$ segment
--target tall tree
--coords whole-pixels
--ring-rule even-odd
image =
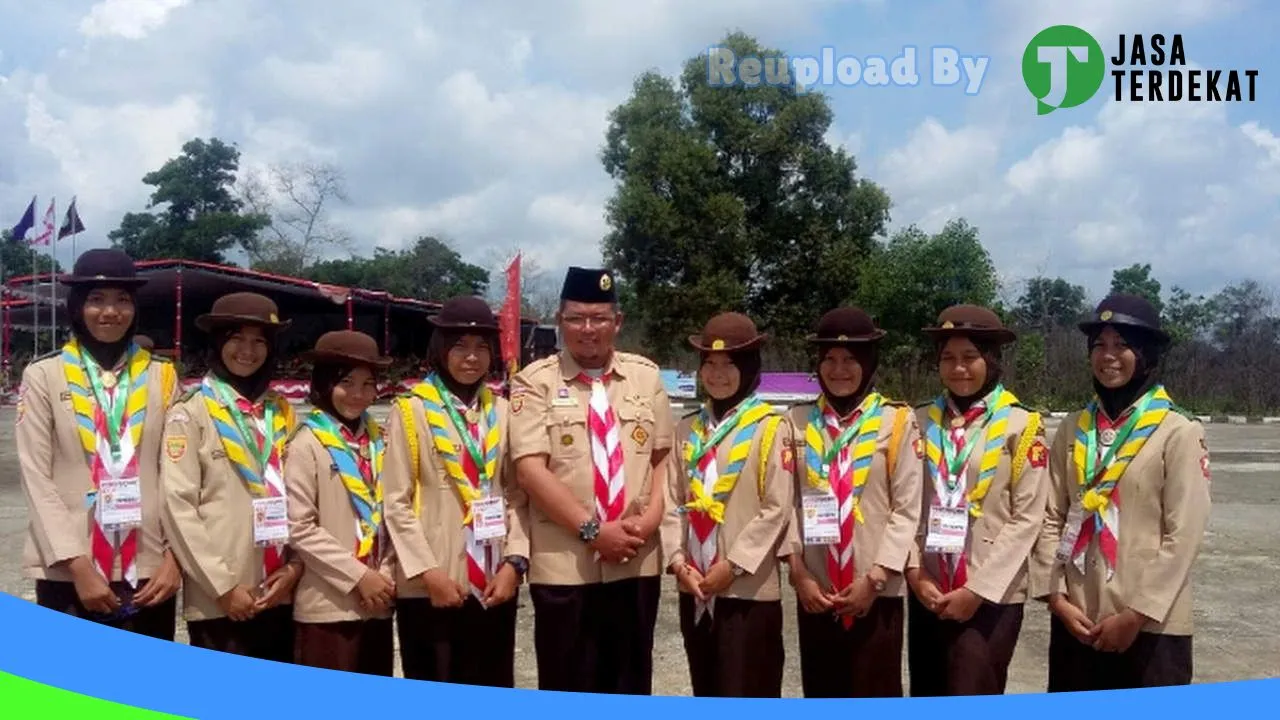
[[[255,171],[247,172],[236,188],[237,196],[252,213],[270,218],[269,224],[242,244],[254,269],[294,276],[300,275],[306,267],[319,260],[326,251],[351,249],[351,239],[347,232],[330,221],[329,212],[334,202],[349,201],[344,173],[332,164],[307,161],[274,164],[268,168],[265,177]]]
[[[420,237],[413,246],[395,252],[379,247],[371,258],[357,257],[322,261],[305,270],[303,276],[317,282],[389,292],[396,295],[432,301],[442,301],[457,295],[484,295],[489,282],[488,270],[465,262],[456,250],[444,241],[430,235]]]
[[[126,213],[119,228],[108,235],[111,241],[136,259],[179,258],[224,264],[226,251],[251,241],[255,234],[271,222],[267,216],[243,212],[243,202],[232,194],[239,163],[239,152],[234,145],[227,144],[216,138],[207,141],[197,138],[184,144],[181,155],[168,161],[159,169],[144,176],[142,182],[155,188],[150,197],[148,208],[161,208],[155,213]]]
[[[1193,297],[1190,293],[1181,287],[1176,286],[1171,289],[1169,300],[1165,303],[1162,321],[1173,340],[1179,343],[1187,342],[1199,338],[1211,329],[1214,313],[1213,302],[1202,295]]]
[[[1137,295],[1145,298],[1150,301],[1158,313],[1163,311],[1163,302],[1161,298],[1161,283],[1152,276],[1152,268],[1149,264],[1135,264],[1128,267],[1114,271],[1110,289],[1114,293],[1125,293]]]
[[[1024,327],[1046,333],[1056,327],[1068,327],[1078,321],[1087,310],[1085,288],[1072,284],[1061,278],[1049,278],[1041,276],[1029,280],[1012,313],[1013,320]]]
[[[660,361],[670,357],[681,337],[719,309],[743,309],[784,342],[803,337],[821,313],[853,297],[858,265],[869,253],[888,220],[889,199],[880,187],[856,177],[854,158],[823,140],[833,118],[826,97],[818,93],[796,94],[794,87],[772,84],[719,87],[709,85],[706,54],[686,60],[679,83],[651,71],[638,77],[629,100],[612,112],[601,161],[617,186],[606,210],[610,229],[603,243],[603,255],[635,292],[635,307],[626,307],[630,320],[641,325],[648,350]],[[734,32],[721,42],[739,56],[778,57],[779,51],[761,47],[752,37]]]

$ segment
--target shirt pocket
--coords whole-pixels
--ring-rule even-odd
[[[651,408],[623,402],[617,411],[620,427],[620,440],[626,449],[633,453],[644,455],[650,454],[653,444],[653,436],[656,420],[654,413]]]
[[[552,458],[559,460],[578,459],[590,453],[589,434],[586,413],[583,408],[576,407],[571,409],[552,409],[548,417],[547,428]]]

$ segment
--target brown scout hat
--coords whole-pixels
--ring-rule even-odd
[[[1160,316],[1150,301],[1138,295],[1119,293],[1113,293],[1105,298],[1097,307],[1092,317],[1078,324],[1079,329],[1087,334],[1104,325],[1114,325],[1137,328],[1150,334],[1163,344],[1169,342],[1170,336],[1162,329]]]
[[[435,328],[462,330],[474,330],[481,334],[498,332],[500,327],[497,319],[489,305],[481,298],[473,296],[460,296],[447,300],[437,315],[427,318]]]
[[[133,289],[146,284],[148,280],[137,275],[133,260],[124,251],[113,248],[102,248],[85,251],[76,261],[72,273],[68,275],[64,274],[59,279],[60,283],[71,286],[82,285],[119,285]]]
[[[231,325],[254,325],[267,330],[280,331],[292,325],[290,320],[279,320],[277,304],[265,295],[248,292],[238,292],[222,296],[215,301],[210,312],[197,317],[195,324],[201,331],[212,332],[215,328]]]
[[[1004,326],[997,314],[990,309],[972,304],[958,304],[943,310],[938,319],[938,326],[923,329],[925,333],[939,339],[957,335],[967,336],[977,339],[990,340],[1002,344],[1010,343],[1016,340],[1016,334]]]
[[[706,352],[729,352],[757,348],[765,342],[767,335],[758,333],[755,323],[746,315],[735,312],[726,312],[715,315],[707,321],[700,335],[692,335],[688,338],[691,345],[696,349]]]
[[[869,343],[882,339],[887,332],[877,327],[870,315],[860,308],[854,307],[841,307],[829,311],[822,316],[815,328],[815,332],[807,338],[808,342],[818,344]]]
[[[299,354],[299,360],[312,363],[323,362],[353,363],[373,366],[379,368],[386,368],[393,362],[392,358],[380,355],[376,341],[370,336],[362,332],[350,330],[339,330],[325,333],[317,341],[313,349]]]

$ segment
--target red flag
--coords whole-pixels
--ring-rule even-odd
[[[521,255],[518,253],[506,269],[506,297],[500,313],[501,343],[501,350],[509,375],[514,375],[520,369],[520,319],[521,315],[520,268]]]

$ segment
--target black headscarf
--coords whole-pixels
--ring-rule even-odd
[[[464,385],[452,376],[449,370],[447,357],[452,347],[462,338],[470,334],[479,334],[490,348],[491,358],[496,356],[498,352],[495,336],[489,332],[478,333],[474,330],[447,328],[438,328],[432,332],[428,343],[427,358],[428,369],[435,371],[447,389],[466,404],[470,405],[487,378],[491,368],[486,368],[484,377],[470,385]]]
[[[278,363],[278,344],[274,333],[269,330],[264,331],[264,337],[268,347],[267,356],[262,365],[254,374],[248,377],[237,376],[227,369],[222,359],[222,348],[240,328],[236,326],[217,327],[210,335],[212,342],[208,357],[209,372],[228,384],[246,399],[255,402],[265,393],[276,372]]]
[[[1136,358],[1133,376],[1125,385],[1114,389],[1105,388],[1094,376],[1092,381],[1094,389],[1105,412],[1110,419],[1116,420],[1142,395],[1159,381],[1156,373],[1161,357],[1163,344],[1150,333],[1140,328],[1122,325],[1112,326],[1133,352]],[[1088,333],[1088,347],[1091,352],[1094,345],[1105,326],[1098,326]]]
[[[983,385],[975,393],[965,396],[958,396],[947,390],[947,394],[961,413],[967,412],[970,407],[990,394],[1001,380],[1003,372],[1003,366],[1001,358],[1001,344],[980,338],[970,337],[971,341],[984,359],[986,367],[986,374]],[[940,364],[942,352],[946,343],[944,339],[935,344],[935,362]]]
[[[868,393],[873,383],[879,360],[879,349],[876,343],[850,343],[843,345],[829,345],[819,346],[815,362],[815,370],[820,388],[827,402],[840,417],[845,417],[862,402]],[[847,348],[861,368],[860,384],[851,395],[841,397],[833,395],[822,377],[819,366],[828,352],[837,347]]]
[[[132,321],[124,335],[118,341],[107,343],[95,338],[86,325],[84,319],[84,308],[89,296],[94,290],[115,287],[128,293],[136,300],[136,291],[128,287],[104,285],[91,286],[81,285],[71,285],[68,290],[66,302],[72,333],[79,343],[102,368],[108,369],[113,368],[127,350],[137,332],[138,316],[136,309]]]
[[[710,398],[711,413],[717,422],[722,419],[749,396],[757,390],[759,386],[762,366],[762,359],[758,348],[729,352],[727,356],[740,373],[740,380],[738,389],[729,397],[722,400]],[[700,352],[701,362],[705,363],[710,353]]]
[[[348,419],[338,412],[333,401],[333,392],[336,386],[352,372],[359,364],[352,362],[330,362],[318,362],[313,365],[310,384],[309,401],[313,406],[325,412],[353,433],[358,431],[363,418]]]

